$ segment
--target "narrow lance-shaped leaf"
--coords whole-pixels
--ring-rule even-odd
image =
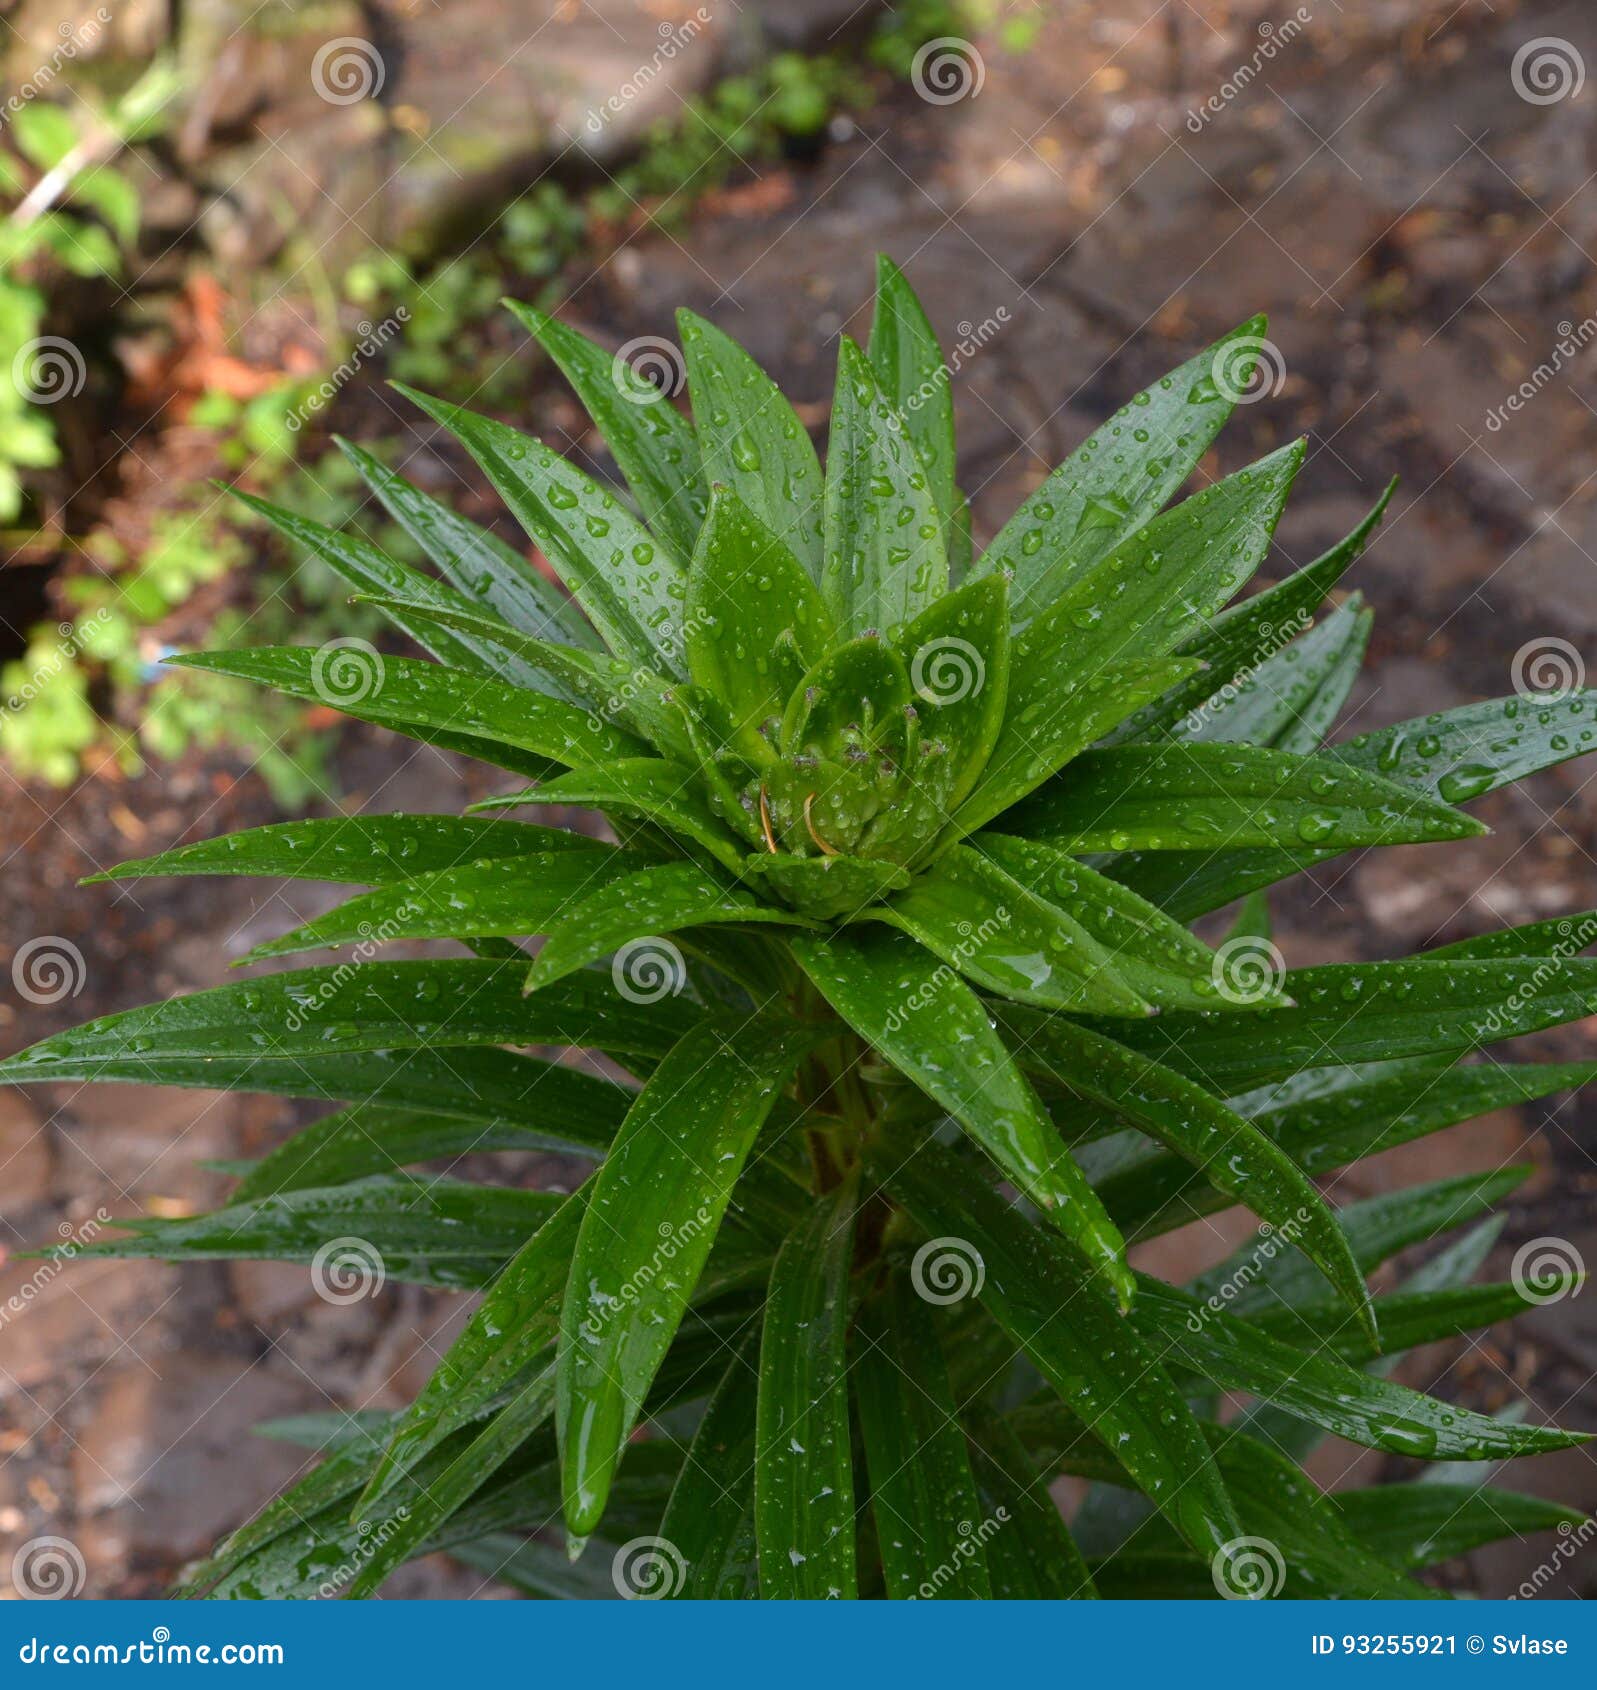
[[[1044,1210],[1050,1223],[1074,1240],[1124,1304],[1132,1288],[1121,1239],[992,1026],[985,1006],[962,981],[905,936],[841,934],[828,942],[804,937],[793,940],[794,953],[820,992],[855,1030],[949,1113],[1015,1183]]]
[[[666,396],[616,356],[544,311],[512,300],[504,301],[566,375],[593,420],[637,500],[645,522],[685,557],[691,554],[706,507],[697,443],[692,426]]]
[[[851,1598],[857,1594],[853,1473],[845,1347],[857,1190],[852,1180],[814,1208],[783,1245],[772,1272],[762,1328],[756,1419],[754,1511],[761,1594],[768,1598],[808,1599]]]
[[[466,599],[485,605],[511,625],[534,637],[594,651],[601,649],[600,637],[585,620],[576,604],[496,535],[421,491],[354,443],[335,437],[337,444],[383,506]]]
[[[711,1247],[744,1159],[791,1070],[817,1035],[803,1027],[707,1024],[686,1036],[668,1055],[640,1093],[595,1181],[573,1259],[562,1314],[558,1369],[558,1408],[566,1518],[573,1535],[584,1536],[598,1525],[615,1472],[651,1381],[669,1347]]]

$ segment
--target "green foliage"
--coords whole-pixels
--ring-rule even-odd
[[[1597,969],[1554,923],[1412,960],[1275,970],[1262,887],[1351,847],[1458,839],[1481,830],[1455,803],[1590,747],[1596,694],[1534,708],[1513,699],[1322,746],[1368,629],[1357,603],[1306,627],[1369,528],[1275,589],[1226,612],[1262,556],[1299,460],[1292,447],[1181,502],[1107,497],[1093,441],[1047,483],[1086,516],[1038,549],[1024,535],[1057,514],[1036,498],[961,586],[949,574],[952,436],[904,416],[937,356],[903,276],[884,261],[870,356],[844,342],[825,469],[780,395],[723,333],[686,318],[693,418],[614,406],[597,349],[530,312],[613,444],[640,511],[504,423],[415,395],[475,456],[573,596],[554,605],[519,564],[362,452],[351,460],[441,573],[413,571],[356,536],[267,509],[440,660],[376,658],[340,691],[321,652],[295,645],[186,659],[462,751],[537,784],[477,806],[586,805],[604,813],[621,844],[514,820],[388,815],[266,829],[128,864],[110,875],[274,873],[370,887],[244,960],[354,942],[354,962],[275,974],[97,1021],[0,1062],[0,1082],[119,1080],[251,1089],[346,1104],[252,1168],[216,1215],[126,1222],[130,1236],[65,1253],[307,1260],[357,1244],[391,1278],[488,1291],[429,1386],[401,1417],[351,1426],[324,1462],[193,1575],[195,1593],[303,1596],[350,1554],[352,1520],[391,1519],[336,1593],[369,1594],[407,1556],[445,1546],[541,1595],[629,1589],[625,1550],[652,1541],[656,1595],[776,1596],[1234,1594],[1237,1556],[1265,1538],[1291,1595],[1422,1596],[1416,1569],[1504,1530],[1548,1528],[1566,1514],[1519,1498],[1381,1490],[1339,1512],[1285,1456],[1329,1434],[1400,1457],[1485,1462],[1572,1445],[1582,1434],[1471,1412],[1387,1377],[1403,1350],[1507,1318],[1551,1287],[1471,1285],[1490,1235],[1470,1234],[1393,1292],[1372,1297],[1365,1277],[1395,1253],[1481,1216],[1523,1171],[1469,1177],[1336,1209],[1312,1176],[1484,1111],[1585,1081],[1591,1067],[1469,1063],[1488,1044],[1590,1015]],[[1186,365],[1108,423],[1123,485],[1158,481],[1166,436],[1211,440],[1232,404]],[[1125,1246],[1231,1202],[1268,1224],[1233,1260],[1182,1287],[1134,1271]],[[568,1198],[409,1175],[418,1161],[553,1145],[599,1164]],[[1078,1544],[1045,1500],[1054,1473],[1093,1481]],[[597,1575],[562,1570],[534,1540],[555,1511]],[[1300,664],[1257,649],[1264,616],[1293,601]],[[1247,892],[1229,939],[1213,951],[1181,921]],[[372,961],[395,939],[464,942],[472,960]],[[1221,864],[1202,899],[1149,864]],[[606,1074],[522,1054],[530,1045],[603,1053]],[[1212,1418],[1219,1392],[1252,1404],[1223,1429]]]

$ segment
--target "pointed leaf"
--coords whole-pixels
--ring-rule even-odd
[[[557,1408],[567,1525],[579,1537],[597,1526],[622,1454],[652,1379],[671,1344],[750,1147],[794,1066],[816,1036],[805,1028],[755,1023],[729,1027],[707,1024],[687,1035],[667,1056],[639,1094],[594,1182],[572,1265],[561,1319]]]
[[[626,479],[646,523],[684,557],[690,556],[706,509],[705,491],[699,472],[699,450],[691,423],[672,406],[667,395],[638,376],[620,359],[541,309],[508,299],[504,303],[521,320],[570,381]]]
[[[1077,1600],[1097,1597],[1087,1565],[1067,1528],[1045,1481],[1008,1425],[995,1417],[971,1416],[970,1457],[985,1519],[1000,1520],[1003,1529],[993,1534],[986,1548],[992,1595],[999,1600]]]
[[[1046,1212],[1049,1222],[1071,1237],[1123,1302],[1129,1288],[1122,1241],[991,1024],[986,1007],[959,978],[904,936],[842,934],[827,942],[802,936],[791,941],[794,954],[822,995],[849,1024],[919,1088],[945,1108],[1013,1181]]]
[[[1406,1484],[1337,1492],[1333,1500],[1346,1528],[1384,1560],[1411,1571],[1468,1554],[1480,1546],[1511,1536],[1520,1539],[1537,1532],[1574,1529],[1586,1524],[1582,1512],[1544,1499],[1493,1488],[1435,1484]]]
[[[865,354],[846,335],[841,340],[826,471],[823,594],[839,630],[857,636],[873,630],[891,635],[947,592],[948,572],[940,512],[907,424],[881,391]]]
[[[868,346],[869,360],[883,395],[903,419],[929,482],[932,499],[942,518],[946,534],[956,512],[955,463],[955,428],[950,373],[925,310],[898,266],[884,254],[878,254],[874,316]]]
[[[820,576],[823,479],[813,444],[787,400],[743,348],[708,321],[686,310],[677,313],[706,485],[724,484],[732,488],[766,527],[780,536],[817,582]]]

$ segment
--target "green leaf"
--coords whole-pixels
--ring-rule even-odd
[[[439,1363],[425,1387],[391,1429],[382,1456],[365,1489],[361,1504],[370,1506],[453,1432],[477,1419],[542,1361],[548,1365],[559,1323],[560,1305],[587,1202],[585,1189],[564,1198],[540,1230],[520,1247]]]
[[[1139,395],[1087,439],[1013,514],[977,565],[982,574],[1005,570],[1014,576],[1017,616],[1025,620],[1046,609],[1100,560],[1159,512],[1186,480],[1232,412],[1234,402],[1226,396],[1245,387],[1266,318],[1254,317]],[[1227,372],[1226,388],[1217,385],[1213,372],[1218,361]]]
[[[1457,1557],[1503,1537],[1523,1538],[1537,1532],[1582,1526],[1585,1518],[1581,1511],[1539,1498],[1488,1487],[1413,1483],[1337,1492],[1333,1500],[1346,1528],[1385,1561],[1411,1571]]]
[[[970,844],[1028,892],[1057,910],[1066,921],[1082,929],[1110,959],[1121,981],[1148,1004],[1162,1008],[1214,1009],[1224,1007],[1212,990],[1217,962],[1214,952],[1153,905],[1048,844],[985,831],[973,838]],[[1257,1007],[1279,995],[1267,991],[1251,1005]]]
[[[1205,628],[1181,646],[1181,654],[1200,660],[1206,667],[1167,695],[1130,718],[1108,738],[1115,745],[1168,730],[1210,698],[1248,676],[1309,627],[1311,619],[1331,589],[1362,554],[1397,486],[1394,478],[1370,512],[1350,534],[1311,563],[1271,587],[1220,612]]]
[[[540,309],[508,299],[503,302],[529,330],[570,381],[620,468],[647,524],[684,557],[690,556],[706,509],[698,446],[691,423],[672,406],[667,395],[637,375],[620,358]]]
[[[693,865],[680,863],[644,868],[603,884],[564,913],[530,968],[526,989],[533,993],[633,941],[705,924],[752,923],[811,926],[806,919],[791,912],[758,903],[749,893],[731,888]]]
[[[870,364],[883,395],[903,419],[928,479],[933,501],[943,520],[945,537],[953,523],[959,500],[955,482],[955,428],[950,372],[924,308],[897,265],[883,253],[878,255],[874,314],[868,347]]]
[[[500,538],[419,490],[354,443],[335,437],[340,448],[390,515],[462,595],[481,604],[524,633],[540,639],[597,651],[602,644],[575,604]]]
[[[497,1583],[506,1585],[532,1599],[559,1600],[619,1600],[610,1569],[616,1551],[612,1546],[590,1543],[587,1558],[573,1564],[564,1551],[535,1539],[524,1539],[512,1533],[495,1533],[449,1548],[451,1557]]]
[[[322,917],[257,946],[239,961],[245,964],[296,952],[350,944],[372,945],[410,939],[532,935],[549,932],[597,890],[636,872],[648,860],[632,852],[562,851],[491,860],[424,875],[351,898]]]
[[[744,860],[743,877],[757,876],[769,883],[772,890],[795,909],[816,919],[853,916],[877,900],[910,884],[910,873],[895,863],[881,859],[864,859],[840,855],[804,858],[783,854],[752,855]]]
[[[691,772],[682,765],[661,759],[632,758],[578,771],[544,783],[539,788],[486,800],[470,808],[477,810],[533,804],[584,805],[643,818],[696,842],[735,874],[741,867],[745,856],[719,819],[699,795]]]
[[[1005,824],[1021,834],[1043,838],[1070,852],[1258,847],[1303,842],[1343,847],[1457,839],[1479,835],[1487,830],[1467,815],[1366,772],[1352,770],[1332,756],[1302,757],[1258,747],[1185,741],[1154,747],[1132,745],[1083,753],[1062,776],[1012,815]]]
[[[659,1536],[681,1556],[682,1577],[672,1594],[683,1599],[753,1598],[758,1592],[757,1557],[753,1533],[753,1499],[759,1335],[756,1330],[738,1348],[704,1412],[660,1524]]]
[[[816,581],[820,581],[823,480],[814,446],[791,406],[750,355],[714,325],[684,309],[677,316],[706,484],[727,484],[762,522],[785,542]]]
[[[394,1174],[372,1177],[325,1189],[308,1189],[231,1205],[213,1213],[179,1219],[128,1217],[114,1223],[135,1233],[133,1237],[70,1247],[74,1256],[161,1258],[168,1261],[258,1259],[319,1263],[335,1293],[359,1285],[366,1296],[386,1278],[457,1288],[479,1286],[491,1279],[529,1236],[547,1220],[562,1200],[552,1194],[507,1189],[438,1178]]]
[[[1154,1501],[1187,1542],[1207,1556],[1241,1534],[1235,1512],[1196,1422],[1155,1356],[1117,1312],[1095,1272],[1063,1240],[1029,1224],[995,1192],[974,1181],[948,1151],[892,1137],[881,1148],[884,1181],[936,1244],[951,1248],[974,1273],[984,1305],[1071,1407],[1094,1429],[1131,1480]]]
[[[907,424],[881,391],[865,354],[846,336],[841,339],[826,470],[823,593],[839,630],[855,636],[874,631],[892,635],[947,592],[948,570],[939,509]]]
[[[1119,971],[1114,956],[1061,908],[1038,898],[987,855],[964,846],[954,846],[903,893],[861,912],[865,917],[897,927],[980,986],[1015,1001],[1047,1007],[1140,1017],[1153,1011]]]
[[[418,612],[472,608],[456,592],[409,568],[359,536],[340,532],[236,489],[233,496],[266,519],[284,535],[314,553],[361,594],[376,597],[391,621],[438,661],[464,676],[483,676],[563,698],[565,694],[552,690],[537,669],[488,633],[469,626],[454,627]],[[323,682],[324,701],[337,703],[338,686]]]
[[[1578,955],[1597,942],[1597,911],[1587,911],[1492,932],[1423,952],[1425,960],[1483,960],[1493,958],[1566,958]]]
[[[567,830],[457,816],[396,814],[388,816],[343,816],[268,825],[186,845],[161,854],[129,861],[84,879],[83,885],[158,875],[257,875],[347,883],[386,883],[466,865],[481,860],[566,851],[588,854],[607,850],[598,841]]]
[[[503,424],[395,383],[397,388],[463,443],[594,624],[612,652],[635,664],[681,676],[680,627],[685,586],[685,567],[665,541],[652,537],[617,498],[541,443]]]
[[[930,1306],[920,1298],[901,1264],[876,1299],[864,1307],[854,1336],[852,1373],[887,1592],[893,1598],[987,1599],[993,1594],[987,1568],[987,1537],[1004,1529],[1005,1521],[985,1518]]]
[[[705,1024],[679,1041],[638,1095],[594,1184],[572,1264],[561,1320],[557,1412],[562,1450],[566,1520],[573,1535],[584,1536],[598,1524],[618,1464],[652,1379],[672,1341],[749,1149],[797,1060],[814,1041],[814,1032],[792,1025],[766,1026],[758,1022],[734,1027]]]
[[[986,1007],[958,977],[905,936],[848,933],[827,941],[797,936],[791,948],[811,980],[835,1010],[904,1075],[951,1114],[1015,1184],[1045,1211],[1049,1222],[1073,1239],[1123,1303],[1131,1290],[1122,1241],[990,1022]]]
[[[709,692],[730,713],[734,744],[755,761],[774,755],[771,724],[780,721],[787,699],[805,672],[825,654],[833,635],[831,620],[812,580],[787,545],[760,522],[731,489],[713,489],[709,517],[701,534],[689,574],[686,621],[688,670],[693,683]]]
[[[949,829],[950,838],[972,834],[1017,803],[1143,703],[1163,693],[1192,670],[1192,661],[1184,659],[1129,660],[1112,663],[1083,675],[1062,671],[1041,687],[1021,688],[1012,669],[1005,718],[986,768]]]
[[[771,1275],[761,1338],[756,1419],[754,1510],[761,1595],[768,1599],[851,1599],[857,1595],[853,1474],[845,1343],[850,1311],[848,1294],[857,1194],[852,1180],[812,1210],[782,1246]]]
[[[1304,1070],[1430,1054],[1460,1054],[1587,1015],[1597,1000],[1597,960],[1421,960],[1331,965],[1288,972],[1281,982],[1296,1007],[1268,1010],[1267,1039],[1260,1024],[1245,1016],[1203,1017],[1177,1010],[1146,1024],[1103,1030],[1224,1095]]]
[[[372,1174],[389,1174],[418,1162],[506,1150],[546,1150],[549,1138],[533,1125],[515,1120],[468,1120],[432,1112],[361,1104],[333,1113],[297,1133],[249,1169],[233,1192],[233,1203],[307,1188],[339,1185]]]
[[[1272,1140],[1197,1084],[1099,1034],[1059,1017],[1048,1017],[1027,1028],[1026,1054],[1069,1088],[1106,1106],[1205,1172],[1210,1180],[1295,1242],[1341,1295],[1373,1338],[1375,1329],[1368,1288],[1334,1214],[1311,1181]]]
[[[1589,1436],[1548,1427],[1512,1427],[1454,1404],[1440,1402],[1383,1378],[1372,1377],[1322,1352],[1309,1353],[1263,1334],[1247,1322],[1207,1307],[1146,1277],[1141,1280],[1131,1324],[1151,1342],[1160,1344],[1171,1360],[1226,1390],[1247,1392],[1351,1442],[1399,1455],[1484,1459],[1532,1454],[1585,1442]]]
[[[625,757],[640,750],[639,744],[575,706],[511,685],[426,662],[382,656],[367,647],[340,647],[335,643],[315,649],[294,646],[192,654],[170,658],[169,663],[258,682],[298,698],[336,708],[343,713],[446,748],[464,750],[519,773],[540,777],[552,764],[586,764]]]

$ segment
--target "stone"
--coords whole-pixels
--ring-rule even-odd
[[[0,1218],[10,1220],[48,1196],[53,1159],[49,1132],[38,1110],[23,1095],[12,1089],[0,1091]]]

